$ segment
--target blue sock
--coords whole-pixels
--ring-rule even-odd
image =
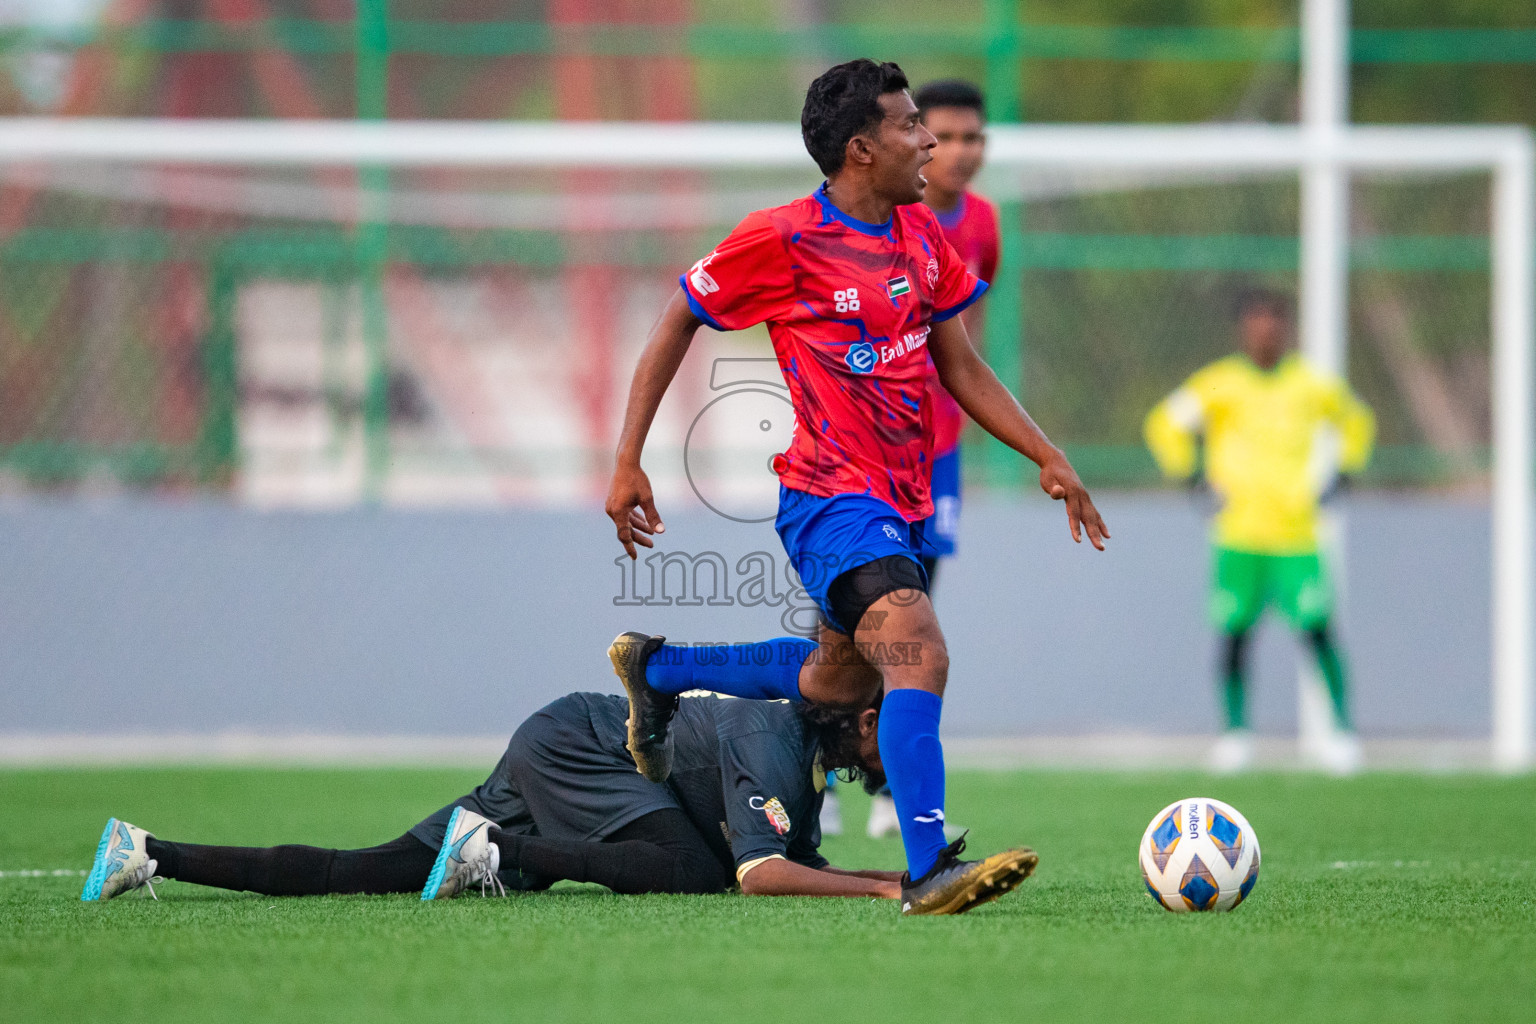
[[[801,666],[817,648],[816,642],[796,637],[781,637],[759,643],[726,645],[664,645],[652,654],[647,664],[647,681],[660,692],[676,695],[692,689],[700,689],[750,699],[802,701],[797,680]]]
[[[947,844],[944,833],[945,772],[939,734],[942,700],[938,695],[917,689],[897,689],[886,692],[880,711],[878,730],[879,751],[897,811],[911,879],[916,881],[932,867],[940,853]]]

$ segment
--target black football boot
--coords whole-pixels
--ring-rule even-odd
[[[903,874],[901,893],[902,913],[913,915],[940,915],[964,913],[975,907],[995,899],[1016,887],[1029,877],[1038,863],[1038,855],[1031,849],[1022,847],[1006,850],[977,861],[961,861],[958,855],[964,851],[965,839],[963,835],[945,848],[929,871],[916,881]]]
[[[629,697],[630,707],[626,745],[640,774],[652,782],[664,782],[670,774],[674,748],[667,728],[678,707],[678,697],[661,693],[649,684],[646,678],[646,665],[650,655],[664,643],[665,638],[627,630],[614,639],[608,650],[610,660]]]

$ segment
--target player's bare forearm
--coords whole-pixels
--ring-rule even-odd
[[[981,339],[985,337],[985,325],[986,307],[984,303],[977,303],[963,311],[960,315],[969,339]]]
[[[899,876],[876,878],[834,870],[816,869],[787,860],[774,858],[754,866],[741,880],[742,892],[747,895],[900,898]]]
[[[901,872],[874,870],[857,870],[843,869],[828,865],[820,870],[830,873],[854,877],[887,881],[900,882],[902,876]]]
[[[681,363],[701,322],[693,313],[680,287],[673,295],[651,331],[632,380],[605,511],[614,522],[618,540],[632,559],[637,557],[636,545],[654,547],[652,536],[666,529],[655,507],[649,481],[640,464],[644,444],[656,412]]]
[[[680,365],[701,322],[693,313],[682,290],[678,287],[653,326],[638,362],[630,390],[617,454],[619,462],[638,464],[645,440],[657,409]]]
[[[1040,466],[1040,486],[1050,497],[1065,502],[1073,541],[1080,542],[1084,531],[1095,548],[1102,550],[1109,533],[1079,477],[1064,454],[1050,440],[971,346],[962,318],[956,317],[933,326],[928,344],[942,384],[972,419],[988,432]]]

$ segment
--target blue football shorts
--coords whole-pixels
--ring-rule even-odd
[[[823,497],[781,487],[779,509],[774,526],[806,592],[833,628],[851,636],[858,623],[842,623],[827,595],[833,581],[847,571],[889,556],[902,556],[915,562],[923,579],[922,558],[926,551],[923,540],[923,521],[908,523],[890,504],[869,494],[846,494]]]
[[[935,456],[932,463],[932,479],[931,486],[934,514],[924,521],[924,545],[923,554],[929,557],[951,557],[956,551],[961,501],[961,450],[958,445],[948,452]]]

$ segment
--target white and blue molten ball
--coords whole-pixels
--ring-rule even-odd
[[[1260,864],[1260,849],[1257,837],[1249,822],[1231,806],[1210,798],[1188,798],[1169,805],[1154,817],[1142,837],[1139,856],[1142,874],[1148,891],[1166,910],[1181,912],[1229,911],[1246,899],[1257,882]]]

